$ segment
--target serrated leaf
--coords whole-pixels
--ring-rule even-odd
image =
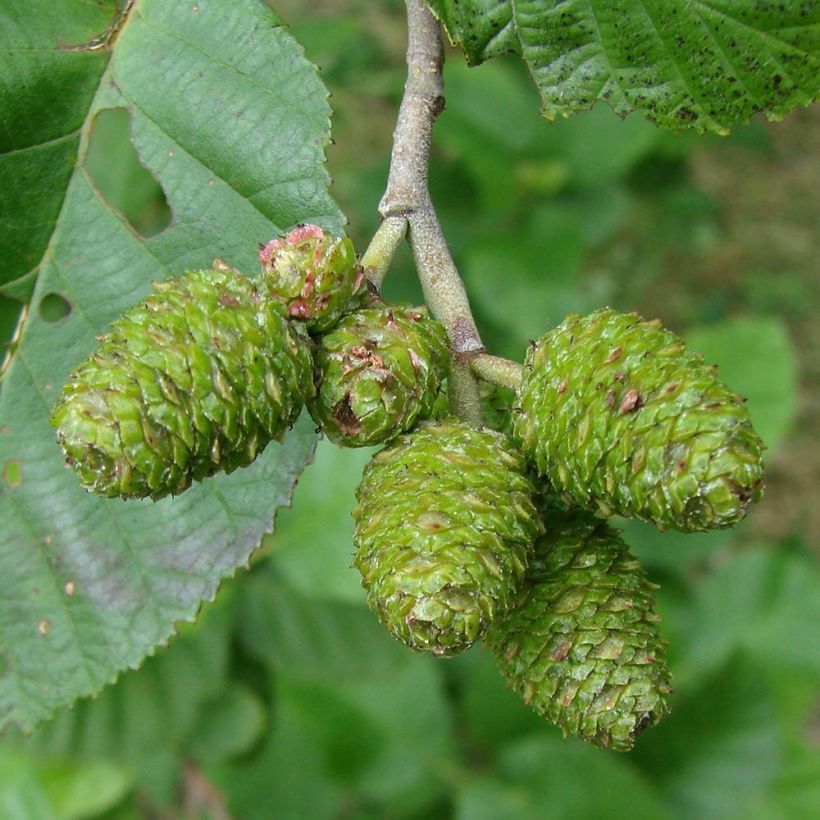
[[[258,244],[297,221],[310,221],[338,231],[343,219],[328,194],[323,151],[329,137],[327,92],[301,50],[266,4],[252,0],[185,3],[137,0],[109,49],[97,57],[92,93],[66,106],[75,114],[79,143],[64,198],[38,267],[31,309],[0,391],[0,703],[0,725],[12,719],[28,727],[79,695],[95,692],[171,635],[175,621],[193,618],[201,600],[212,597],[219,581],[244,562],[272,523],[275,507],[288,502],[296,477],[311,455],[315,438],[308,419],[291,431],[283,447],[272,445],[251,468],[212,479],[176,499],[157,503],[102,500],[84,493],[65,469],[47,418],[68,371],[95,347],[94,337],[129,306],[149,293],[151,280],[181,273],[187,267],[205,267],[217,255],[250,272],[255,269]],[[163,188],[174,217],[169,228],[148,240],[136,235],[91,183],[85,161],[96,112],[115,106],[131,112],[133,142],[142,161]],[[52,74],[53,62],[66,59],[58,44],[82,42],[105,28],[106,18],[71,15],[88,2],[54,3],[15,0],[0,11],[0,33],[16,71],[2,73],[4,85],[25,98],[34,79],[47,84],[55,98],[70,80]],[[39,307],[53,293],[68,303],[69,315],[50,322]],[[15,152],[61,135],[28,134]],[[26,135],[25,104],[13,109]],[[17,178],[3,187],[47,183]],[[22,61],[34,44],[40,56],[31,63]],[[4,109],[2,123],[15,123]]]
[[[674,129],[688,127],[725,133],[732,124],[746,121],[759,110],[774,118],[813,100],[820,88],[820,6],[813,0],[774,3],[757,0],[561,0],[427,0],[453,42],[461,45],[472,65],[511,50],[522,55],[541,94],[544,115],[550,119],[590,108],[597,100],[605,100],[621,115],[637,110],[661,126]]]
[[[140,669],[125,673],[114,687],[107,687],[97,698],[83,700],[69,709],[61,710],[53,720],[40,726],[29,736],[13,729],[9,731],[9,741],[23,748],[53,759],[62,757],[77,760],[112,760],[135,767],[159,751],[169,751],[178,757],[187,747],[188,743],[202,733],[213,703],[220,700],[229,700],[227,694],[230,636],[233,618],[231,604],[220,595],[218,601],[208,606],[196,624],[185,624],[172,644],[147,660]]]

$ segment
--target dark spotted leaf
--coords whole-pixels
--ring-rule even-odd
[[[506,52],[516,52],[524,59],[541,95],[544,115],[550,119],[589,108],[598,100],[605,100],[621,115],[637,110],[661,126],[674,129],[688,127],[723,133],[733,124],[745,121],[758,110],[774,118],[811,101],[820,90],[820,5],[814,0],[775,3],[764,0],[527,0],[427,0],[454,42],[461,45],[471,65]]]

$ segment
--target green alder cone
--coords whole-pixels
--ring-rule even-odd
[[[252,280],[225,266],[211,270],[190,271],[183,276],[154,284],[154,294],[112,324],[113,332],[101,338],[98,350],[71,373],[51,418],[67,458],[85,489],[110,497],[155,499],[182,492],[195,480],[250,464],[272,439],[281,440],[312,390],[310,354],[307,337],[287,321],[279,304],[263,297]]]
[[[687,349],[682,340],[655,321],[644,321],[636,314],[623,314],[607,308],[583,317],[571,315],[528,350],[519,398],[514,414],[514,435],[538,470],[568,500],[580,506],[655,522],[658,526],[693,531],[732,526],[762,494],[762,453],[765,447],[751,425],[745,401],[717,380],[715,367],[706,366],[701,355]]]
[[[262,268],[261,279],[271,298],[281,301],[290,319],[304,322],[310,332],[321,332],[333,327],[342,315],[356,305],[367,290],[362,268],[357,264],[354,248],[349,238],[332,236],[316,225],[299,225],[286,236],[272,240],[261,249],[259,255]]]
[[[485,639],[508,683],[534,710],[561,728],[565,735],[574,734],[595,745],[627,752],[642,731],[658,722],[668,711],[669,673],[655,615],[650,584],[637,560],[632,557],[617,531],[588,511],[563,508],[556,503],[548,506],[542,517],[547,530],[536,542],[517,606],[491,626]]]
[[[438,422],[426,422],[376,455],[367,466],[357,492],[358,505],[354,510],[355,566],[359,569],[371,609],[395,637],[413,649],[445,656],[463,651],[481,637],[494,618],[508,609],[523,575],[534,538],[541,528],[532,499],[534,489],[524,473],[523,458],[505,436],[486,429],[479,430],[451,418]]]
[[[341,446],[356,447],[380,444],[412,428],[418,421],[431,417],[434,413],[449,360],[447,335],[443,325],[428,316],[426,309],[376,303],[345,316],[330,332],[321,337],[314,356],[316,393],[308,403],[309,412],[330,440]]]

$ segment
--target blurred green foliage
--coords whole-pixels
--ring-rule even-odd
[[[813,329],[820,301],[811,226],[817,223],[819,185],[805,182],[805,151],[820,142],[820,118],[802,112],[773,127],[754,122],[727,139],[660,133],[636,117],[619,120],[605,106],[551,126],[537,117],[536,94],[516,62],[500,60],[472,71],[454,53],[447,66],[448,108],[437,126],[431,185],[447,234],[468,286],[485,339],[494,352],[520,359],[527,341],[572,312],[607,304],[659,316],[720,366],[725,380],[744,395],[770,451],[770,493],[748,521],[734,531],[687,536],[629,522],[626,536],[661,588],[657,595],[676,688],[671,717],[643,737],[631,756],[591,749],[538,720],[507,688],[482,647],[446,662],[412,654],[391,640],[371,616],[350,563],[353,493],[369,451],[340,451],[324,442],[251,568],[226,585],[195,626],[185,626],[171,645],[91,701],[79,702],[26,739],[10,729],[0,744],[0,817],[9,820],[68,818],[448,818],[471,820],[566,818],[805,818],[820,815],[820,612],[817,536],[809,508],[816,502],[818,456],[800,435],[817,429],[818,335]],[[276,2],[335,96],[334,188],[360,250],[377,224],[376,207],[386,176],[391,127],[403,81],[401,3],[329,0],[315,4]],[[99,126],[94,148],[94,179],[141,232],[160,231],[169,214],[127,143],[126,120],[116,114]],[[420,300],[408,253],[402,251],[386,284],[388,297]],[[0,332],[9,339],[20,305],[0,300]]]

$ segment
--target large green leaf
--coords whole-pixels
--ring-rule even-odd
[[[24,298],[30,295],[38,266],[53,231],[78,151],[83,123],[109,58],[103,50],[70,51],[57,45],[85,43],[107,28],[117,3],[113,0],[93,4],[76,0],[56,4],[47,0],[8,0],[0,11],[0,178],[13,183],[5,184],[0,202],[0,249],[4,257],[0,274],[0,289]]]
[[[62,203],[37,268],[31,308],[0,392],[0,722],[15,720],[27,727],[77,696],[95,692],[173,633],[175,621],[193,618],[201,601],[212,597],[220,579],[234,572],[271,528],[275,507],[288,502],[296,477],[310,457],[315,439],[309,420],[299,423],[282,446],[272,445],[250,469],[216,477],[178,497],[157,503],[104,500],[83,493],[65,467],[47,418],[68,371],[94,348],[95,336],[130,305],[150,292],[150,281],[209,264],[217,254],[244,269],[255,268],[258,243],[298,221],[311,221],[338,230],[343,220],[328,194],[323,150],[329,138],[327,92],[301,50],[262,0],[184,3],[137,0],[107,53],[76,64],[65,77],[52,71],[65,57],[59,44],[80,42],[105,27],[106,17],[74,13],[93,4],[11,1],[0,11],[0,35],[5,41],[3,83],[24,98],[38,81],[56,98],[81,70],[86,96],[72,98],[62,127],[44,134],[29,124],[47,115],[34,105],[2,110],[4,138],[20,138],[11,150],[25,151],[77,128],[78,148],[64,157],[71,169],[65,192],[51,191]],[[133,139],[141,160],[162,186],[174,217],[169,228],[147,240],[135,233],[92,183],[85,160],[97,112],[114,107],[129,111]],[[4,177],[4,190],[55,185],[42,175]]]
[[[214,710],[214,705],[228,701],[230,638],[233,619],[231,601],[220,593],[219,599],[206,607],[196,624],[185,624],[171,646],[160,650],[137,670],[127,672],[118,681],[116,686],[106,688],[98,697],[85,699],[70,709],[61,710],[54,719],[41,725],[29,736],[12,727],[8,731],[9,741],[46,759],[72,758],[92,761],[105,760],[136,766],[145,758],[162,750],[170,750],[179,756],[188,746],[188,741],[203,731],[203,725]]]
[[[428,4],[442,21],[452,41],[461,45],[472,65],[511,50],[523,57],[541,94],[544,114],[550,119],[588,108],[598,100],[607,100],[620,115],[637,110],[664,128],[692,127],[720,132],[762,110],[773,118],[814,99],[820,87],[820,7],[815,0],[793,0],[781,4],[754,0],[455,0],[428,0]]]

